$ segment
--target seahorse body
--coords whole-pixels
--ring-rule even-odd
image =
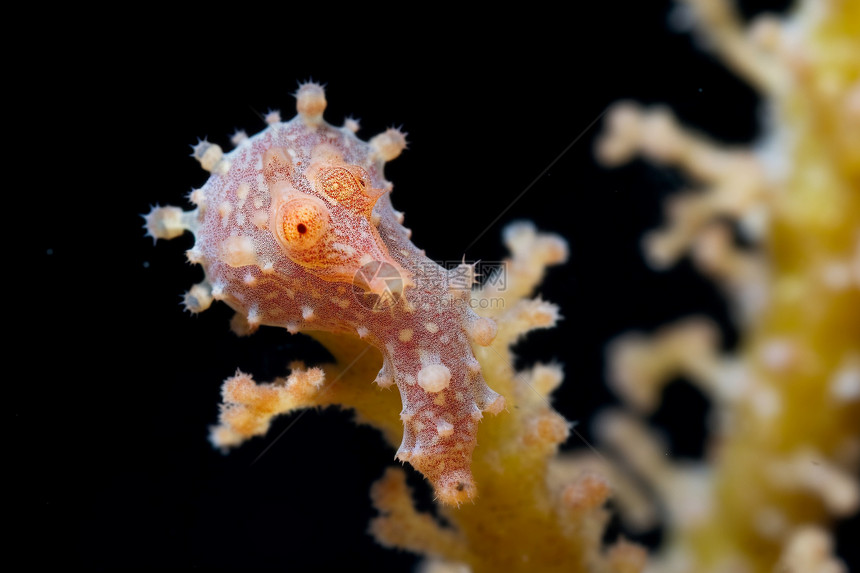
[[[406,147],[404,135],[393,128],[365,142],[355,135],[355,121],[337,129],[322,119],[326,96],[319,85],[307,82],[296,93],[298,115],[284,123],[276,113],[267,117],[269,127],[252,137],[235,137],[236,149],[225,155],[219,146],[204,141],[194,147],[194,155],[212,175],[203,187],[190,194],[196,209],[187,212],[175,207],[155,207],[146,217],[146,228],[154,238],[173,238],[190,229],[197,241],[187,254],[190,262],[202,264],[206,279],[188,292],[185,305],[195,313],[207,309],[213,300],[223,301],[238,313],[233,327],[250,332],[260,325],[281,326],[293,333],[307,329],[357,335],[380,350],[385,362],[375,381],[382,387],[396,383],[401,395],[404,437],[396,456],[422,472],[432,483],[440,500],[455,505],[476,495],[470,468],[481,412],[501,412],[505,400],[486,385],[470,344],[489,345],[495,335],[496,323],[473,312],[469,306],[472,267],[467,265],[448,271],[427,258],[409,239],[411,232],[402,225],[404,215],[393,209],[389,195],[393,185],[384,178],[383,167]]]

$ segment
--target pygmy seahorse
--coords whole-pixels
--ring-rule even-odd
[[[202,265],[206,280],[192,287],[184,298],[189,311],[202,312],[215,300],[223,301],[238,313],[233,327],[251,331],[262,325],[283,327],[292,333],[313,330],[357,335],[381,351],[384,364],[374,382],[383,387],[397,384],[402,402],[403,438],[397,458],[410,463],[430,480],[440,501],[454,505],[477,495],[470,467],[481,412],[500,413],[505,399],[487,386],[470,344],[490,345],[497,331],[492,319],[479,317],[469,306],[472,266],[464,265],[447,271],[412,244],[402,214],[393,208],[389,195],[393,185],[383,177],[384,163],[395,159],[406,146],[404,133],[392,128],[364,142],[355,135],[359,125],[350,119],[339,129],[322,119],[327,100],[322,86],[305,82],[296,92],[297,116],[284,123],[276,112],[267,116],[268,127],[252,137],[234,136],[235,150],[225,154],[218,145],[203,140],[194,147],[193,155],[211,175],[205,185],[189,195],[196,208],[187,212],[172,206],[154,208],[144,218],[151,237],[169,239],[191,230],[196,244],[186,253],[190,262]],[[462,284],[463,274],[469,275],[467,289]]]

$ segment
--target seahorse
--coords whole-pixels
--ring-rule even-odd
[[[359,126],[353,119],[336,128],[322,118],[327,103],[323,86],[308,81],[295,92],[297,114],[285,123],[276,112],[266,116],[268,127],[250,138],[241,133],[233,138],[236,148],[226,154],[219,145],[203,140],[193,147],[193,155],[211,175],[205,184],[188,196],[195,207],[187,212],[175,206],[155,207],[144,217],[149,236],[170,239],[192,231],[196,243],[186,252],[190,262],[202,265],[206,278],[185,294],[185,307],[199,313],[220,300],[237,312],[234,329],[252,331],[263,325],[286,328],[289,332],[320,331],[358,336],[381,351],[384,363],[374,382],[383,388],[396,384],[401,396],[404,433],[396,458],[410,463],[432,483],[438,500],[455,506],[476,496],[477,489],[470,469],[479,420],[485,412],[498,414],[504,410],[504,398],[486,384],[471,344],[486,346],[493,341],[498,325],[490,318],[478,316],[469,305],[474,268],[464,263],[449,270],[431,260],[410,241],[411,231],[403,226],[404,214],[393,209],[390,194],[394,185],[384,177],[384,164],[398,157],[406,146],[405,134],[393,127],[365,142],[356,135]]]

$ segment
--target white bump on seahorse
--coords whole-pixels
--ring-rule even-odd
[[[222,260],[231,267],[239,267],[257,264],[257,257],[251,237],[233,235],[224,240],[221,245],[221,251],[220,255]]]
[[[426,391],[432,393],[440,392],[449,386],[451,379],[451,373],[449,369],[442,364],[430,364],[421,368],[418,373],[417,378],[418,384]]]

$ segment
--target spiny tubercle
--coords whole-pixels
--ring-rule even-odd
[[[357,137],[355,121],[337,129],[321,118],[327,102],[321,85],[306,82],[296,93],[298,115],[285,123],[273,112],[267,128],[254,136],[233,138],[237,146],[230,154],[206,140],[195,146],[193,155],[212,175],[204,186],[189,195],[196,208],[187,212],[175,207],[155,207],[146,217],[146,228],[152,237],[170,239],[188,230],[195,234],[195,244],[187,253],[189,261],[203,265],[206,279],[186,293],[186,307],[194,313],[207,309],[213,300],[223,301],[237,312],[239,331],[252,332],[260,325],[282,326],[292,332],[314,330],[358,335],[381,351],[385,361],[376,381],[382,387],[396,384],[401,394],[404,436],[396,457],[410,463],[430,480],[440,501],[454,505],[477,495],[470,468],[478,424],[483,412],[499,413],[505,407],[503,398],[487,386],[470,344],[490,345],[497,329],[492,319],[478,317],[469,306],[469,290],[451,276],[472,268],[447,270],[430,260],[408,240],[412,232],[402,226],[403,214],[394,210],[388,195],[393,186],[383,175],[384,163],[397,157],[406,146],[404,135],[393,128],[365,142]]]

